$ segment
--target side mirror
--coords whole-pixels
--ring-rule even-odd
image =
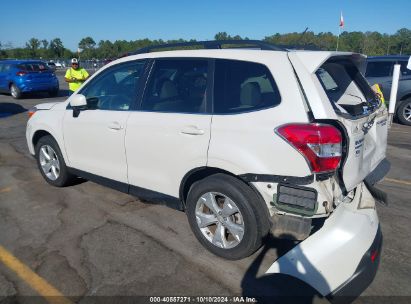
[[[85,96],[81,94],[77,94],[73,96],[72,97],[70,101],[70,105],[73,109],[73,117],[78,117],[80,113],[81,110],[83,110],[87,109],[87,101]]]
[[[77,94],[71,97],[70,103],[71,107],[75,108],[76,107],[82,107],[87,106],[87,101],[85,96],[81,94]]]

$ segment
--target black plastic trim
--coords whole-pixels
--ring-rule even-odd
[[[308,187],[304,187],[295,185],[280,183],[277,186],[276,200],[274,204],[277,209],[291,213],[297,214],[305,216],[313,216],[316,212],[318,208],[318,193],[316,189]],[[314,205],[312,209],[302,207],[302,206],[291,204],[287,204],[280,202],[279,201],[281,193],[280,189],[282,188],[280,187],[286,187],[304,191],[314,193],[314,198],[312,199],[314,203]],[[298,198],[304,198],[302,196]]]
[[[258,47],[262,50],[285,51],[285,49],[263,41],[255,40],[220,40],[216,41],[197,41],[178,43],[166,44],[149,46],[130,53],[127,55],[134,55],[139,54],[148,53],[154,50],[159,49],[174,48],[194,46],[201,46],[205,49],[222,49],[222,45],[238,45],[242,46],[247,45],[253,45]]]
[[[74,175],[78,176],[83,178],[111,188],[117,190],[121,192],[128,193],[129,185],[126,183],[121,182],[97,175],[84,171],[69,167],[68,166],[68,171]]]
[[[368,184],[373,185],[382,180],[388,173],[391,167],[391,164],[385,157],[377,166],[373,171],[369,173],[365,179],[365,180]]]
[[[379,227],[373,242],[362,258],[354,273],[351,277],[335,290],[327,296],[327,299],[334,303],[340,302],[339,300],[345,303],[350,303],[356,298],[371,284],[375,277],[379,266],[382,245],[383,239],[382,233],[380,227]],[[377,252],[377,255],[374,261],[372,261],[371,256]]]
[[[248,174],[243,174],[239,175],[240,178],[247,182],[264,182],[283,183],[287,184],[306,185],[311,184],[314,180],[314,175],[305,176],[305,177],[286,176],[274,175],[262,174],[246,173]]]
[[[136,196],[150,203],[155,202],[157,203],[155,204],[163,204],[169,207],[174,209],[183,211],[184,209],[183,203],[182,203],[180,199],[163,193],[136,186],[130,185],[129,188],[129,194],[135,196]]]
[[[107,178],[87,172],[73,168],[69,167],[69,172],[75,175],[102,185],[119,191],[125,193],[135,196],[143,200],[148,203],[163,204],[171,208],[182,211],[184,208],[183,204],[179,198],[155,191],[121,182]]]

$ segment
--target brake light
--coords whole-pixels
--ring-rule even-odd
[[[20,71],[15,74],[18,76],[22,76],[28,73],[24,71]]]
[[[302,154],[308,162],[313,173],[320,173],[333,171],[338,168],[341,160],[342,150],[342,137],[340,131],[336,128],[330,125],[314,123],[309,124],[287,124],[276,129],[276,133],[280,135],[285,140]]]

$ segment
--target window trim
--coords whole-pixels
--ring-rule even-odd
[[[214,84],[214,69],[213,62],[214,58],[198,57],[160,57],[156,58],[152,58],[150,61],[150,66],[147,70],[147,73],[144,85],[144,89],[140,97],[138,104],[134,110],[135,111],[151,113],[162,113],[177,114],[200,115],[212,115],[211,107],[213,99],[209,92],[213,92]],[[187,60],[204,60],[207,64],[207,76],[206,99],[206,104],[204,112],[189,112],[167,111],[163,111],[143,110],[142,107],[145,95],[146,95],[149,81],[150,81],[154,74],[154,70],[156,62],[166,60],[180,60],[178,61]]]
[[[112,66],[106,69],[91,79],[92,80],[77,93],[79,94],[83,94],[84,90],[91,85],[97,81],[98,81],[108,73],[115,69],[121,68],[122,66],[131,65],[138,62],[144,62],[142,69],[143,69],[138,84],[136,95],[131,102],[128,110],[106,109],[96,109],[94,110],[109,111],[115,111],[128,112],[133,111],[143,89],[144,82],[144,78],[149,59],[144,58],[142,59],[132,60],[119,63]],[[69,102],[66,109],[72,109]]]
[[[254,61],[237,59],[223,58],[213,58],[213,81],[212,102],[213,100],[212,107],[212,115],[236,115],[250,113],[274,108],[278,106],[282,103],[283,99],[280,90],[270,69],[266,64],[259,62]],[[257,64],[263,66],[267,69],[270,74],[278,93],[279,99],[278,103],[274,105],[260,108],[256,109],[250,109],[237,112],[229,113],[215,113],[214,108],[215,101],[214,98],[214,91],[215,85],[214,87],[215,71],[215,64],[217,60],[235,61],[240,62],[244,62]]]

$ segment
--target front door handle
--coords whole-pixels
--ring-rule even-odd
[[[186,126],[188,127],[184,127],[181,131],[182,134],[193,135],[204,135],[204,130],[200,129],[196,126]]]
[[[119,130],[123,129],[123,128],[119,122],[113,121],[114,122],[110,122],[108,126],[109,129],[115,130]]]

